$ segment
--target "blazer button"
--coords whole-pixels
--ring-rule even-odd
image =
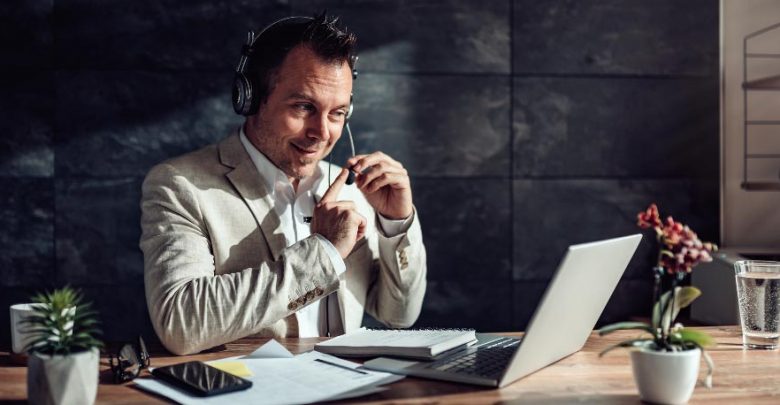
[[[303,306],[306,302],[306,298],[303,296],[301,297],[299,297],[296,301],[299,305]]]
[[[297,307],[297,306],[296,302],[290,302],[287,308],[292,311],[296,309]]]
[[[317,296],[321,296],[324,292],[324,290],[320,287],[316,287],[314,290],[315,295]]]
[[[305,297],[307,301],[311,301],[314,297],[315,295],[314,291],[310,291],[306,293]]]

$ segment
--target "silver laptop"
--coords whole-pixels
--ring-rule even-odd
[[[580,350],[584,345],[641,240],[640,233],[624,237],[570,246],[534,314],[525,334],[522,339],[485,334],[477,334],[478,340],[476,344],[439,355],[434,360],[425,362],[404,360],[381,357],[364,363],[365,368],[426,378],[489,386],[502,387]]]

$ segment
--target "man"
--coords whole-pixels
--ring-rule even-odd
[[[426,287],[426,261],[419,220],[413,206],[409,177],[402,165],[381,152],[351,157],[346,163],[356,175],[355,185],[344,185],[350,171],[322,162],[340,137],[351,105],[355,36],[336,25],[336,20],[323,15],[313,19],[299,17],[280,21],[268,27],[247,49],[238,70],[252,80],[255,103],[243,125],[221,142],[154,166],[143,183],[141,248],[144,254],[146,296],[152,323],[163,344],[174,354],[190,354],[246,336],[305,337],[341,334],[360,327],[364,310],[389,327],[407,327],[417,321]]]

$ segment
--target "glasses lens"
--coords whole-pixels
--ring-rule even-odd
[[[148,368],[150,364],[150,357],[143,339],[140,335],[139,337],[139,348],[140,352],[139,355],[142,368]]]
[[[124,344],[117,354],[117,363],[115,366],[112,359],[111,363],[115,381],[119,383],[125,382],[131,380],[140,374],[141,364],[135,349],[133,348],[131,344]]]

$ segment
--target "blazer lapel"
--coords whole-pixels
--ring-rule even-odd
[[[219,149],[220,161],[227,166],[234,169],[225,175],[238,192],[248,207],[258,225],[262,231],[274,260],[278,259],[286,244],[286,239],[282,230],[279,218],[273,208],[273,201],[257,170],[243,146],[236,131],[230,136],[219,143]]]

